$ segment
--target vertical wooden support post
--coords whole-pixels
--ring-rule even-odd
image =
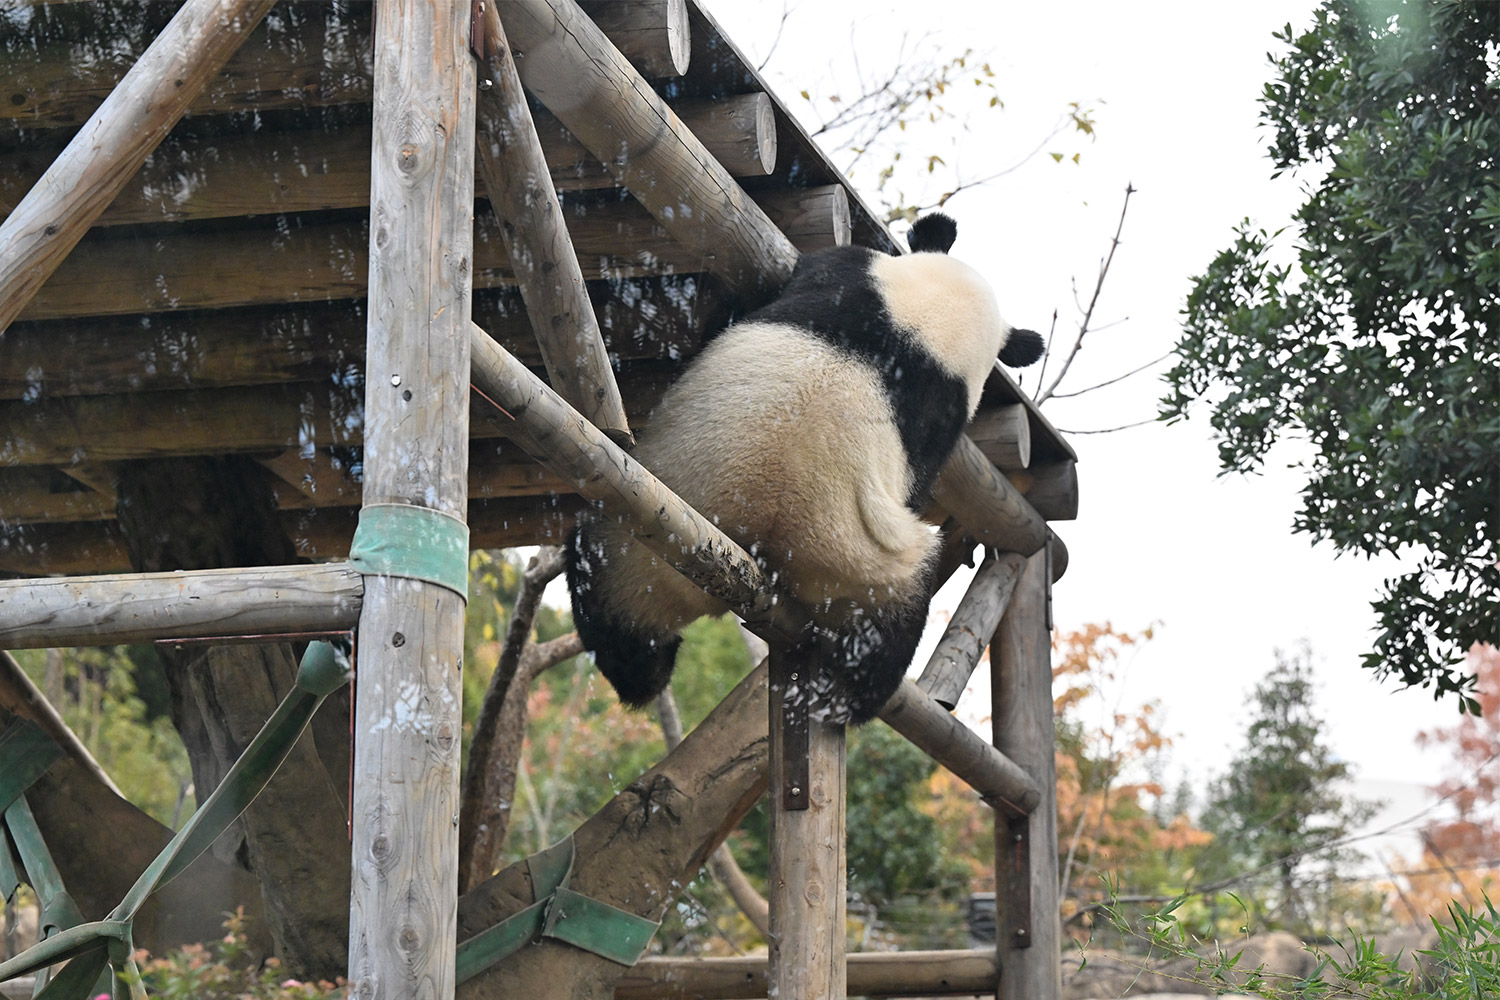
[[[469,4],[384,0],[376,5],[364,503],[421,505],[463,519],[466,509],[473,179],[475,69],[468,45]],[[353,998],[450,998],[454,996],[463,596],[436,584],[393,577],[367,576],[359,631],[349,973]]]
[[[1029,559],[1014,591],[992,646],[994,745],[1024,769],[1041,789],[1041,801],[1027,817],[1011,817],[996,811],[996,890],[998,950],[1001,973],[998,997],[1055,1000],[1060,996],[1060,936],[1057,858],[1056,788],[1049,612],[1050,575],[1045,548]]]
[[[770,931],[768,995],[786,1000],[845,997],[846,989],[845,731],[843,727],[808,718],[805,698],[810,675],[820,667],[814,655],[804,650],[773,647],[771,654],[770,721]]]

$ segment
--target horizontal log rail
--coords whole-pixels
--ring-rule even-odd
[[[309,222],[285,232],[273,224],[263,229],[182,232],[167,238],[138,238],[129,233],[84,239],[21,314],[21,319],[46,320],[85,316],[266,305],[287,302],[362,298],[366,294],[368,269],[367,220]],[[632,201],[564,205],[569,231],[586,281],[702,272],[717,267],[715,254],[686,245]],[[474,289],[513,286],[517,281],[497,224],[489,212],[476,217]],[[787,204],[809,249],[830,245],[842,225],[837,198],[824,199],[826,237],[811,231],[805,218],[809,200],[801,191],[769,192],[762,196],[772,213]]]
[[[971,996],[977,994],[995,994],[999,978],[997,951],[990,948],[969,950],[876,952],[854,953],[847,955],[847,989],[849,996]],[[641,960],[616,981],[614,1000],[749,1000],[767,996],[767,958],[763,956],[696,958],[671,958],[652,956]]]
[[[366,316],[362,304],[349,300],[227,310],[164,312],[143,320],[140,316],[87,317],[13,324],[0,340],[0,400],[41,399],[151,391],[215,388],[324,380],[359,364],[365,353]],[[722,300],[694,274],[590,284],[590,296],[611,354],[624,360],[676,360],[696,353],[704,331]],[[541,365],[541,355],[517,291],[497,288],[474,295],[473,318],[526,365]]]
[[[366,121],[335,128],[246,134],[231,133],[191,142],[168,136],[93,223],[99,227],[363,207],[369,202],[371,126]],[[671,105],[713,156],[735,177],[758,177],[770,174],[775,156],[775,125],[769,98],[762,92],[705,101],[680,101]],[[557,190],[575,192],[617,187],[615,176],[552,115],[540,111],[535,122],[549,174]],[[41,176],[63,145],[42,141],[22,150],[0,154],[0,218],[10,210]],[[193,178],[190,186],[182,185],[183,177]]]
[[[337,632],[351,630],[357,622],[363,591],[362,576],[348,564],[300,565],[259,568],[0,581],[0,649],[123,644],[156,640]]]
[[[1028,815],[1041,800],[1041,792],[1034,780],[1016,763],[998,751],[907,678],[878,716],[892,728],[979,793],[991,807],[1010,816]]]

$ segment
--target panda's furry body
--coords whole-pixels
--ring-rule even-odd
[[[947,216],[931,215],[912,228],[912,254],[895,258],[852,246],[805,254],[777,300],[721,333],[697,356],[656,408],[634,454],[646,468],[755,556],[781,590],[808,607],[823,630],[827,683],[818,695],[820,710],[829,718],[862,722],[874,716],[899,684],[925,624],[936,535],[918,516],[938,472],[972,413],[997,355],[1010,364],[1029,364],[1041,351],[1037,334],[1012,330],[1000,316],[993,294],[977,272],[946,255],[955,230]],[[567,543],[568,576],[579,635],[626,704],[648,704],[669,682],[682,628],[699,617],[726,611],[614,522],[589,513]]]

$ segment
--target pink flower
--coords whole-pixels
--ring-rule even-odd
[[[303,983],[293,978],[289,978],[280,984],[282,988],[298,988],[303,986]]]

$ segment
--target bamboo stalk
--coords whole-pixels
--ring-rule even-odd
[[[356,624],[364,589],[360,575],[344,563],[327,565],[13,580],[0,581],[0,647],[11,649],[120,644],[168,638],[228,637],[347,631]]]
[[[527,101],[494,3],[484,6],[485,59],[483,68],[490,86],[481,88],[477,109],[478,161],[490,201],[501,222],[500,228],[553,388],[587,419],[619,443],[633,444],[633,438],[595,314],[585,290],[583,274],[562,216]]]
[[[112,199],[274,4],[274,0],[188,0],[34,187],[0,227],[0,332],[10,325],[65,258]]]

